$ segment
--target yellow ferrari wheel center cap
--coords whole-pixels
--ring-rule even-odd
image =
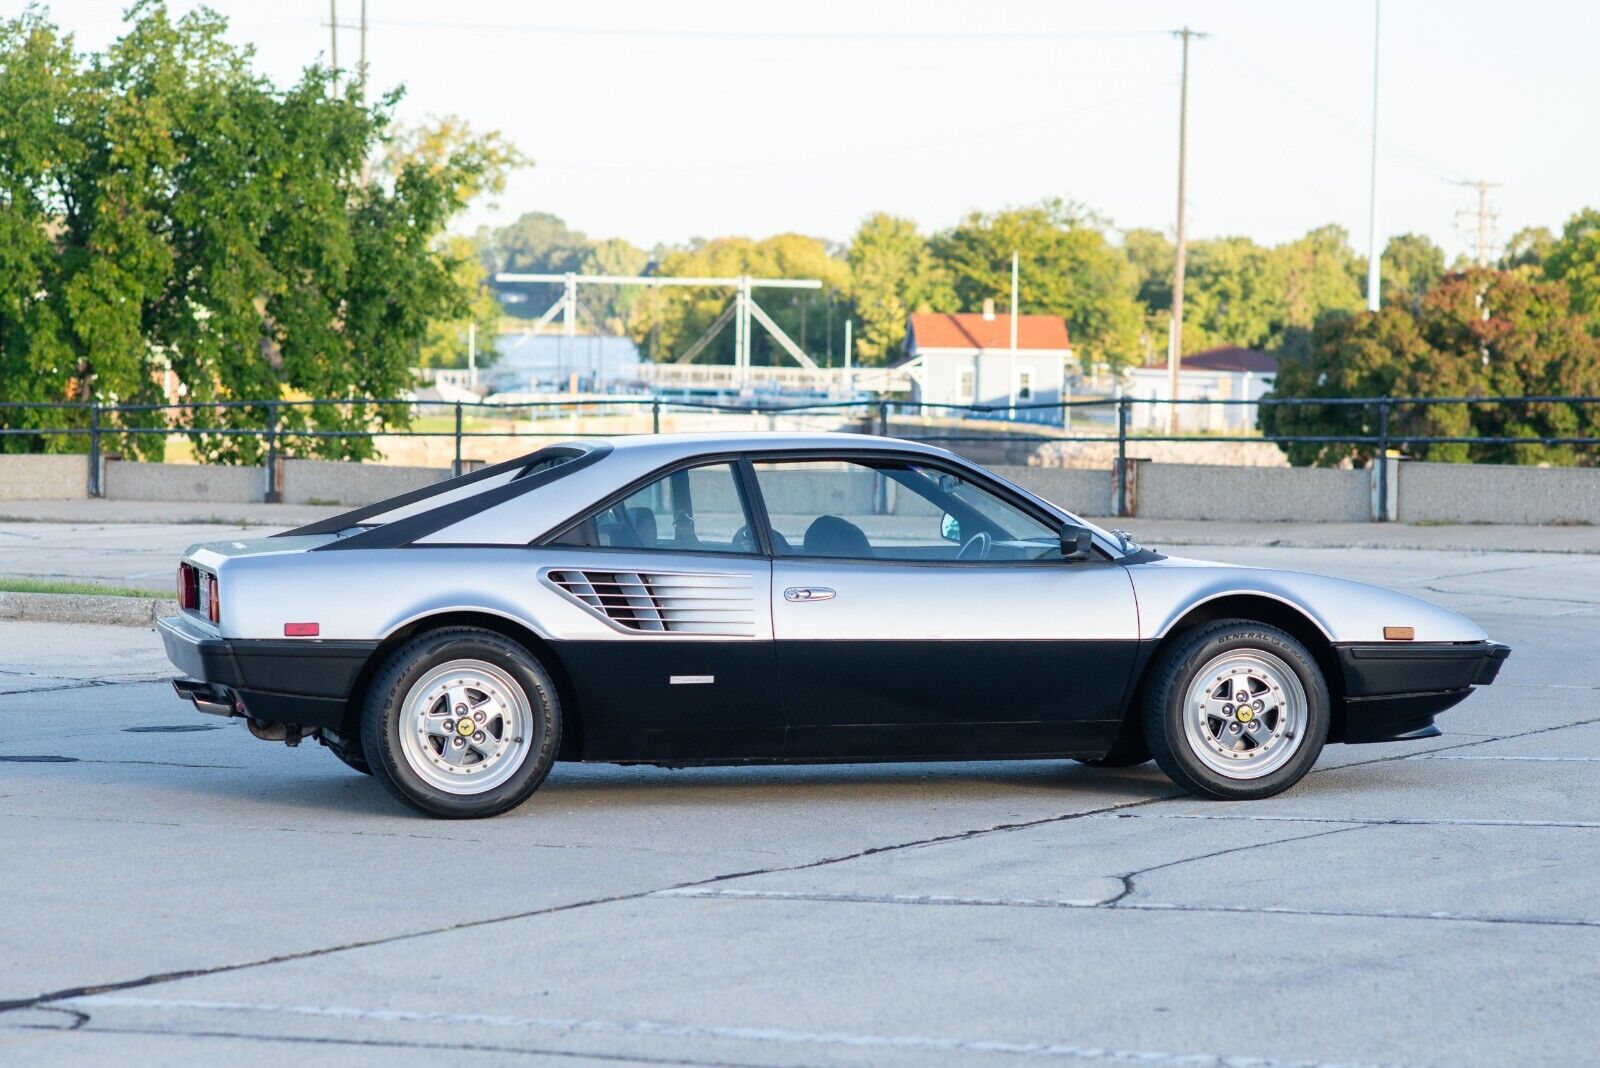
[[[1237,713],[1238,721],[1247,723],[1253,720],[1254,716],[1253,710],[1246,708],[1240,708]]]
[[[469,736],[474,732],[474,723],[469,719],[463,718],[457,722],[457,733],[464,737]]]

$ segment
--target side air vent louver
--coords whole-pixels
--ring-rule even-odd
[[[654,572],[604,572],[592,570],[553,570],[546,575],[549,582],[585,607],[620,628],[632,631],[742,637],[754,637],[755,617],[751,578],[733,575]]]

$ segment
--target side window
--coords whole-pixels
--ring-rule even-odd
[[[735,469],[731,463],[718,463],[671,472],[610,506],[587,515],[548,543],[561,546],[676,551],[751,553],[758,551],[749,527]]]
[[[953,472],[920,464],[897,461],[805,460],[754,463],[757,481],[768,514],[773,544],[778,555],[833,558],[959,562],[963,563],[1060,559],[1059,532]]]

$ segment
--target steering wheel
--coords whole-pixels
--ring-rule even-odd
[[[987,558],[992,545],[992,539],[988,532],[979,531],[966,541],[961,547],[955,559],[962,560],[983,560]]]

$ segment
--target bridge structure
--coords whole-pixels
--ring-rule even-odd
[[[676,359],[675,363],[688,364],[701,354],[731,322],[735,332],[735,359],[731,377],[741,385],[748,385],[752,377],[751,358],[753,327],[760,326],[803,370],[821,375],[827,374],[754,299],[755,289],[784,289],[821,290],[822,281],[814,279],[755,278],[747,275],[732,277],[685,277],[501,272],[495,275],[497,283],[553,283],[563,285],[562,295],[536,320],[531,333],[540,334],[560,316],[563,335],[575,338],[580,311],[597,328],[593,315],[579,301],[579,287],[585,285],[720,288],[732,290],[732,299],[708,329]]]

